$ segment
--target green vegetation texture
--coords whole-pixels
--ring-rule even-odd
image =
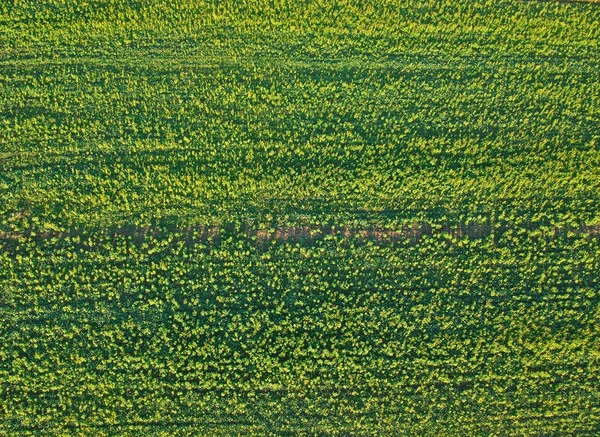
[[[600,8],[595,4],[506,0],[269,0],[4,0],[0,2],[0,436],[580,436],[600,433]]]

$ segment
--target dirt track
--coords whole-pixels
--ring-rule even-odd
[[[199,242],[218,245],[223,240],[232,236],[241,236],[259,246],[275,243],[288,242],[309,242],[330,238],[340,238],[344,240],[368,240],[380,242],[398,242],[417,243],[425,236],[442,234],[453,239],[485,239],[491,237],[497,240],[503,235],[509,232],[534,232],[538,238],[551,239],[563,236],[584,234],[592,238],[600,238],[600,225],[581,225],[576,228],[542,227],[532,225],[520,227],[498,226],[477,223],[437,226],[424,222],[420,222],[397,229],[381,228],[359,228],[347,226],[294,226],[271,229],[253,229],[249,227],[236,228],[232,226],[225,227],[202,225],[182,228],[174,227],[124,227],[96,230],[73,230],[65,232],[49,232],[34,234],[11,232],[0,232],[0,244],[21,241],[29,239],[40,240],[56,239],[61,240],[67,237],[100,235],[112,239],[122,237],[128,238],[135,244],[141,244],[150,237],[163,238],[172,234],[176,240],[184,240],[188,244]]]

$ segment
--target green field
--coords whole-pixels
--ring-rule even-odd
[[[593,436],[600,432],[600,4],[506,0],[36,0],[0,0],[0,436]]]

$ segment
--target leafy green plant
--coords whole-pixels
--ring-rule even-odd
[[[14,0],[0,5],[0,435],[545,435],[594,433],[599,421],[598,392],[600,225],[599,71],[600,9],[595,5],[507,0],[313,1]]]

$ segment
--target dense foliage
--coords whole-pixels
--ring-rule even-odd
[[[303,0],[176,0],[12,0],[0,2],[0,435],[581,435],[595,432],[600,421],[600,83],[600,6],[549,2],[462,0]]]

